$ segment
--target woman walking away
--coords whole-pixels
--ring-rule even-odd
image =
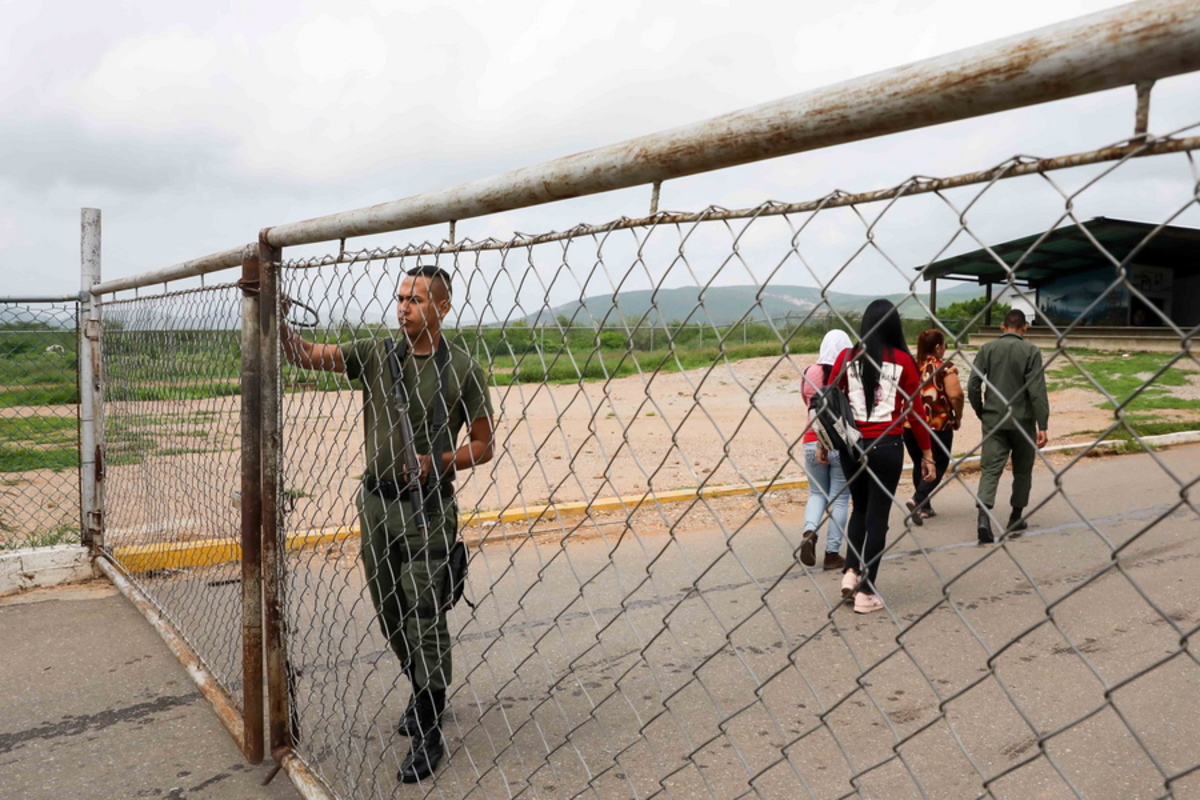
[[[932,447],[935,463],[936,475],[934,481],[925,481],[919,468],[921,453],[913,427],[922,423],[905,423],[904,442],[914,467],[912,477],[915,491],[912,500],[906,503],[912,523],[922,525],[924,519],[936,516],[928,498],[942,480],[951,458],[954,432],[960,428],[965,397],[956,366],[945,360],[945,338],[941,330],[931,329],[922,332],[918,337],[916,362],[921,382],[921,393],[925,410],[925,422],[932,434]]]
[[[842,352],[831,370],[835,380],[847,395],[867,453],[865,469],[845,463],[853,505],[848,525],[846,568],[841,587],[843,598],[854,600],[854,612],[867,614],[884,608],[876,589],[877,575],[889,525],[889,515],[901,475],[903,460],[902,427],[906,418],[914,422],[913,431],[922,454],[921,466],[924,479],[931,480],[936,476],[928,428],[922,423],[924,414],[918,370],[905,342],[899,314],[892,303],[881,298],[868,305],[861,322],[861,345]]]
[[[803,436],[804,466],[809,481],[809,496],[805,511],[805,521],[800,550],[800,562],[807,566],[814,566],[819,527],[827,509],[831,512],[823,565],[824,570],[841,569],[846,561],[839,553],[846,525],[849,507],[849,495],[845,488],[845,476],[838,453],[830,453],[824,464],[817,457],[818,439],[812,429],[810,409],[810,423]],[[851,338],[843,330],[835,329],[826,333],[821,343],[817,362],[804,372],[801,382],[801,393],[806,407],[810,407],[814,394],[829,383],[833,365],[840,353],[852,346]]]

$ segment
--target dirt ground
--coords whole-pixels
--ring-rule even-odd
[[[517,385],[492,390],[497,416],[496,459],[459,479],[459,498],[462,511],[509,509],[686,488],[803,477],[801,435],[806,422],[799,393],[799,376],[813,355],[753,359],[682,372],[637,375],[605,382],[559,385]],[[108,425],[122,427],[126,438],[108,447],[136,450],[139,436],[153,436],[157,454],[133,464],[110,464],[106,480],[109,544],[237,537],[239,411],[236,397],[199,400],[108,404]],[[357,393],[304,391],[286,394],[283,471],[288,530],[337,527],[354,521],[353,498],[362,469],[361,401]],[[36,529],[74,504],[74,482],[51,470],[5,475],[8,524],[16,530]],[[1098,407],[1104,398],[1095,392],[1075,388],[1051,393],[1051,444],[1093,441],[1113,423],[1112,411]],[[980,426],[969,411],[953,445],[956,455],[976,452],[980,439]],[[1176,397],[1200,398],[1200,374],[1193,370],[1189,386],[1175,387]],[[1165,418],[1200,418],[1196,411],[1160,413]],[[571,524],[561,520],[542,520],[541,528]]]

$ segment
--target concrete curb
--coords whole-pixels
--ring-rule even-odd
[[[1098,442],[1068,444],[1042,448],[1039,452],[1043,454],[1052,453],[1066,453],[1090,451],[1109,452],[1120,451],[1132,444],[1136,444],[1135,440],[1103,440]],[[1142,441],[1151,446],[1162,447],[1200,442],[1200,431],[1188,431],[1141,437]],[[947,474],[977,471],[981,456],[970,456],[953,461],[948,469]]]
[[[649,491],[641,494],[597,499],[592,501],[551,504],[472,513],[465,516],[463,538],[467,544],[478,544],[488,538],[487,529],[499,523],[584,515],[591,513],[635,508],[647,502],[664,503],[682,502],[696,499],[760,493],[808,487],[806,479],[785,479],[776,481],[760,481],[747,484],[722,485],[662,492]],[[241,560],[241,544],[231,540],[203,540],[194,542],[163,545],[142,545],[114,548],[113,557],[129,574],[162,569],[177,569],[226,563]],[[289,532],[284,543],[287,550],[297,550],[338,541],[360,534],[358,525]],[[473,536],[467,531],[472,529],[483,529]]]
[[[761,481],[744,484],[722,485],[597,499],[592,501],[563,503],[472,513],[465,517],[463,538],[466,543],[477,545],[488,538],[488,528],[500,523],[561,517],[583,516],[589,513],[633,509],[647,503],[671,503],[739,495],[750,495],[808,487],[806,479],[782,479],[775,481]],[[179,569],[238,561],[241,557],[241,545],[230,540],[208,540],[181,544],[121,547],[114,550],[114,558],[127,572],[136,573],[159,569]],[[359,534],[358,525],[287,533],[286,550],[295,550],[333,543]],[[1098,442],[1060,445],[1044,448],[1040,453],[1103,452],[1119,451],[1131,443],[1127,440],[1105,440]],[[1142,437],[1147,446],[1168,446],[1200,442],[1200,430]],[[980,456],[971,456],[953,461],[947,476],[978,470]],[[482,529],[477,532],[467,533],[472,529]]]
[[[59,545],[45,548],[29,548],[0,553],[0,596],[28,590],[91,579],[97,576],[87,548],[79,545]]]

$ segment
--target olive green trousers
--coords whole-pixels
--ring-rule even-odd
[[[1000,428],[984,432],[981,456],[981,475],[978,492],[978,500],[989,508],[994,506],[999,481],[1011,455],[1013,477],[1011,507],[1024,508],[1028,506],[1032,483],[1032,469],[1036,460],[1035,429]]]
[[[381,630],[416,690],[446,690],[452,678],[451,640],[445,607],[448,588],[447,556],[457,536],[457,510],[453,500],[442,500],[441,511],[428,516],[428,537],[422,536],[413,520],[411,505],[407,500],[388,499],[364,490],[359,493],[362,553],[367,583]]]

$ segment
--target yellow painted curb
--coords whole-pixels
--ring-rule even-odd
[[[240,543],[228,540],[203,540],[162,545],[140,545],[113,548],[113,558],[129,573],[140,573],[165,569],[179,569],[240,561],[242,553]],[[343,526],[312,531],[288,533],[285,546],[289,550],[296,550],[336,541],[358,533],[358,527]]]
[[[807,487],[807,480],[787,480],[783,481],[762,481],[745,484],[726,485],[676,490],[655,493],[650,491],[637,495],[620,496],[594,500],[513,508],[497,511],[478,512],[467,515],[463,526],[470,526],[526,520],[557,516],[575,516],[595,512],[611,511],[637,507],[648,502],[667,503],[688,501],[700,497],[709,498],[783,490]]]
[[[656,493],[651,491],[640,494],[578,502],[561,503],[474,513],[465,516],[464,527],[566,516],[580,516],[588,513],[631,509],[647,503],[668,503],[794,489],[808,487],[807,479],[768,481],[677,490]],[[241,544],[228,540],[204,540],[163,545],[141,545],[114,548],[113,557],[128,573],[139,573],[164,569],[180,569],[239,561],[241,557]],[[342,526],[298,532],[287,533],[286,550],[296,550],[342,540],[359,534],[359,526]]]

